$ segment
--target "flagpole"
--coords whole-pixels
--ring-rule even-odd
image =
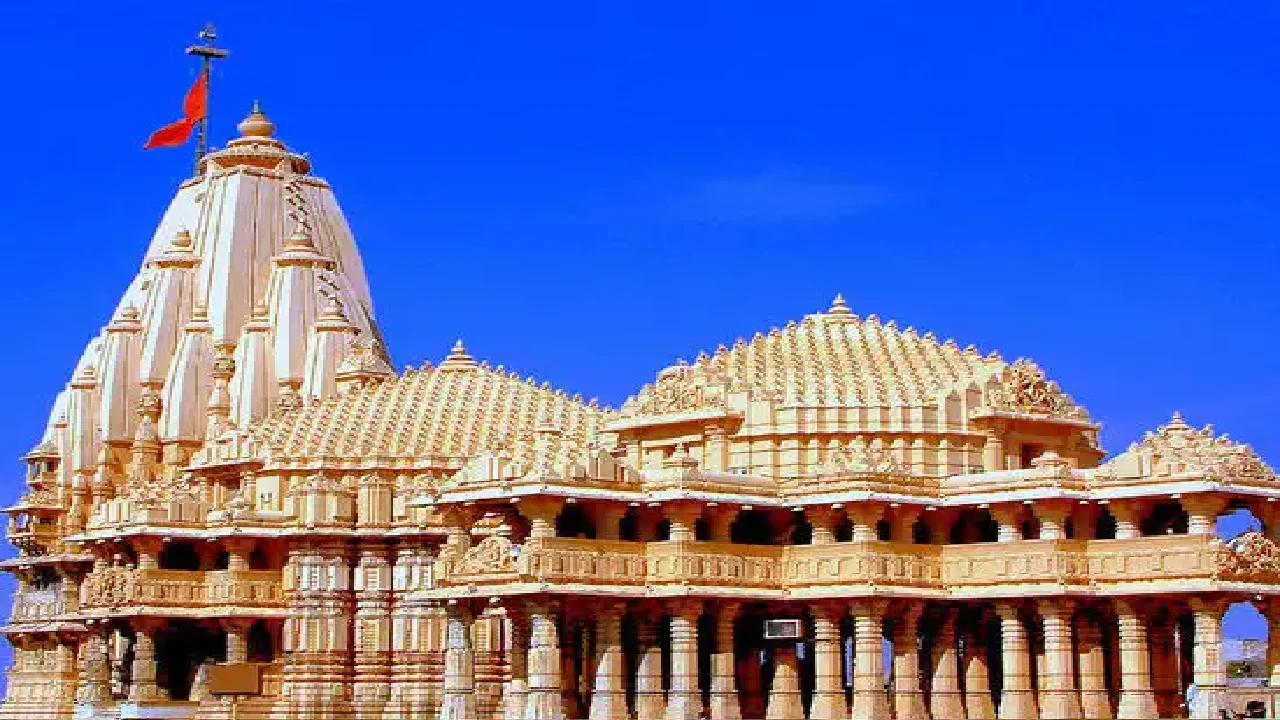
[[[211,82],[212,60],[217,59],[222,59],[228,56],[229,51],[214,47],[213,43],[217,37],[215,27],[209,23],[199,34],[200,40],[204,41],[204,45],[194,45],[187,48],[186,54],[201,57],[201,71],[205,76],[205,92],[206,100],[204,116],[198,121],[198,135],[195,159],[195,168],[198,175],[199,169],[199,163],[207,152],[207,130],[209,111],[208,97]]]

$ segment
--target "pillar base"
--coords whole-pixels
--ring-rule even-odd
[[[894,720],[930,720],[930,715],[921,692],[904,692],[894,694]]]
[[[932,720],[966,720],[967,716],[961,692],[957,690],[953,691],[941,691],[935,690],[931,696],[931,712]]]
[[[849,716],[849,710],[843,693],[825,693],[819,694],[815,693],[811,702],[809,718],[813,720],[846,720]]]
[[[1199,688],[1189,713],[1189,717],[1198,720],[1202,718],[1208,718],[1212,720],[1218,720],[1221,716],[1221,709],[1229,709],[1224,688],[1215,687]]]
[[[1024,690],[1022,691],[1005,691],[1002,695],[997,717],[1001,720],[1023,720],[1040,717],[1037,709],[1033,692]]]
[[[668,701],[665,709],[665,713],[661,716],[663,720],[697,720],[701,715],[702,709],[700,697],[695,696],[671,696]]]
[[[1125,691],[1121,690],[1116,716],[1116,720],[1158,720],[1160,716],[1157,710],[1154,693],[1149,690]],[[1196,714],[1192,717],[1201,717]]]
[[[1081,691],[1081,703],[1082,717],[1092,720],[1111,720],[1113,716],[1111,704],[1108,695],[1105,691]]]
[[[764,716],[766,720],[804,720],[805,714],[800,687],[798,665],[794,649],[790,648],[778,648],[775,657],[775,671]]]
[[[561,700],[560,689],[551,690],[542,690],[532,691],[528,693],[524,716],[525,720],[566,720]]]

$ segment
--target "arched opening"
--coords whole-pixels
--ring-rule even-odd
[[[930,539],[930,529],[923,516],[918,518],[911,527],[911,535],[910,542],[917,544],[928,544]]]
[[[160,569],[193,571],[200,570],[200,558],[194,546],[188,542],[170,542],[165,544],[158,558],[158,564]]]
[[[1116,539],[1117,523],[1115,518],[1106,507],[1103,507],[1097,520],[1095,533],[1096,539],[1103,540]]]
[[[738,515],[730,530],[731,542],[739,544],[753,544],[764,545],[771,544],[772,536],[768,515],[763,511],[756,509],[743,509]]]
[[[955,544],[966,544],[982,542],[996,542],[998,538],[999,528],[998,524],[987,508],[972,508],[961,512],[952,526],[950,533],[950,543]]]
[[[694,521],[694,534],[695,540],[702,541],[706,541],[710,540],[710,527],[708,521],[704,518],[700,517]]]
[[[1151,511],[1142,521],[1140,527],[1141,534],[1145,536],[1173,534],[1186,534],[1188,526],[1188,516],[1180,503],[1175,501],[1167,501],[1156,504]]]
[[[647,541],[651,539],[643,538],[639,537],[639,533],[640,525],[637,514],[637,508],[633,507],[629,507],[620,522],[619,529],[619,538],[626,541]]]
[[[1230,540],[1247,532],[1262,532],[1263,524],[1247,505],[1240,504],[1232,507],[1225,513],[1217,517],[1216,526],[1216,533],[1225,540]]]
[[[851,519],[846,515],[841,515],[837,521],[834,530],[835,540],[838,542],[848,542],[852,541],[853,531],[853,524]]]
[[[277,637],[265,620],[257,620],[250,628],[247,637],[248,658],[250,662],[272,662],[276,659]]]
[[[175,619],[168,622],[164,630],[158,633],[155,644],[157,684],[167,692],[171,700],[180,701],[189,699],[197,672],[201,664],[208,660],[219,662],[225,661],[226,637],[224,632],[214,630],[190,620]]]
[[[248,560],[250,570],[267,570],[272,569],[269,556],[263,548],[257,546],[250,554]]]
[[[886,519],[881,519],[876,524],[876,534],[877,540],[887,542],[892,540],[892,524]]]
[[[596,535],[594,526],[590,521],[581,505],[575,503],[565,505],[557,517],[556,522],[556,533],[558,537],[595,539]]]

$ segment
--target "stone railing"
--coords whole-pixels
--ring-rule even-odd
[[[203,609],[222,606],[279,607],[284,604],[280,573],[273,571],[216,571],[142,570],[116,567],[93,572],[87,576],[82,587],[82,607],[86,610],[139,607],[188,608]]]
[[[514,581],[625,586],[670,585],[794,591],[852,585],[909,588],[976,596],[1021,587],[1032,593],[1049,586],[1105,587],[1137,582],[1233,581],[1280,584],[1280,551],[1274,560],[1257,550],[1244,555],[1207,535],[1164,535],[1121,540],[1039,540],[937,546],[873,541],[790,546],[747,545],[696,541],[634,542],[560,538],[535,539],[520,547],[488,540],[475,548],[441,576],[442,585],[495,584]]]
[[[785,584],[792,588],[833,585],[868,584],[905,587],[938,587],[942,578],[941,546],[903,544],[883,542],[847,542],[821,545],[788,546],[783,554],[782,569]]]
[[[41,621],[64,614],[66,610],[65,600],[62,591],[58,590],[29,590],[15,593],[11,618],[10,622],[17,623]]]

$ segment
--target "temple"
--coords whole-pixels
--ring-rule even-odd
[[[17,557],[2,563],[19,581],[5,633],[15,648],[0,720],[195,718],[218,720],[746,720],[952,720],[1216,718],[1234,702],[1221,660],[1223,611],[1232,603],[1253,603],[1270,621],[1269,677],[1280,686],[1280,480],[1248,446],[1174,417],[1112,457],[1098,446],[1099,424],[1032,361],[1007,359],[852,310],[839,296],[828,309],[664,369],[617,410],[477,359],[458,341],[439,364],[394,371],[383,347],[359,253],[332,192],[256,107],[226,147],[209,153],[178,191],[113,316],[83,354],[27,462],[27,491],[5,511]],[[1227,543],[1214,533],[1217,517],[1246,508],[1261,526]]]

